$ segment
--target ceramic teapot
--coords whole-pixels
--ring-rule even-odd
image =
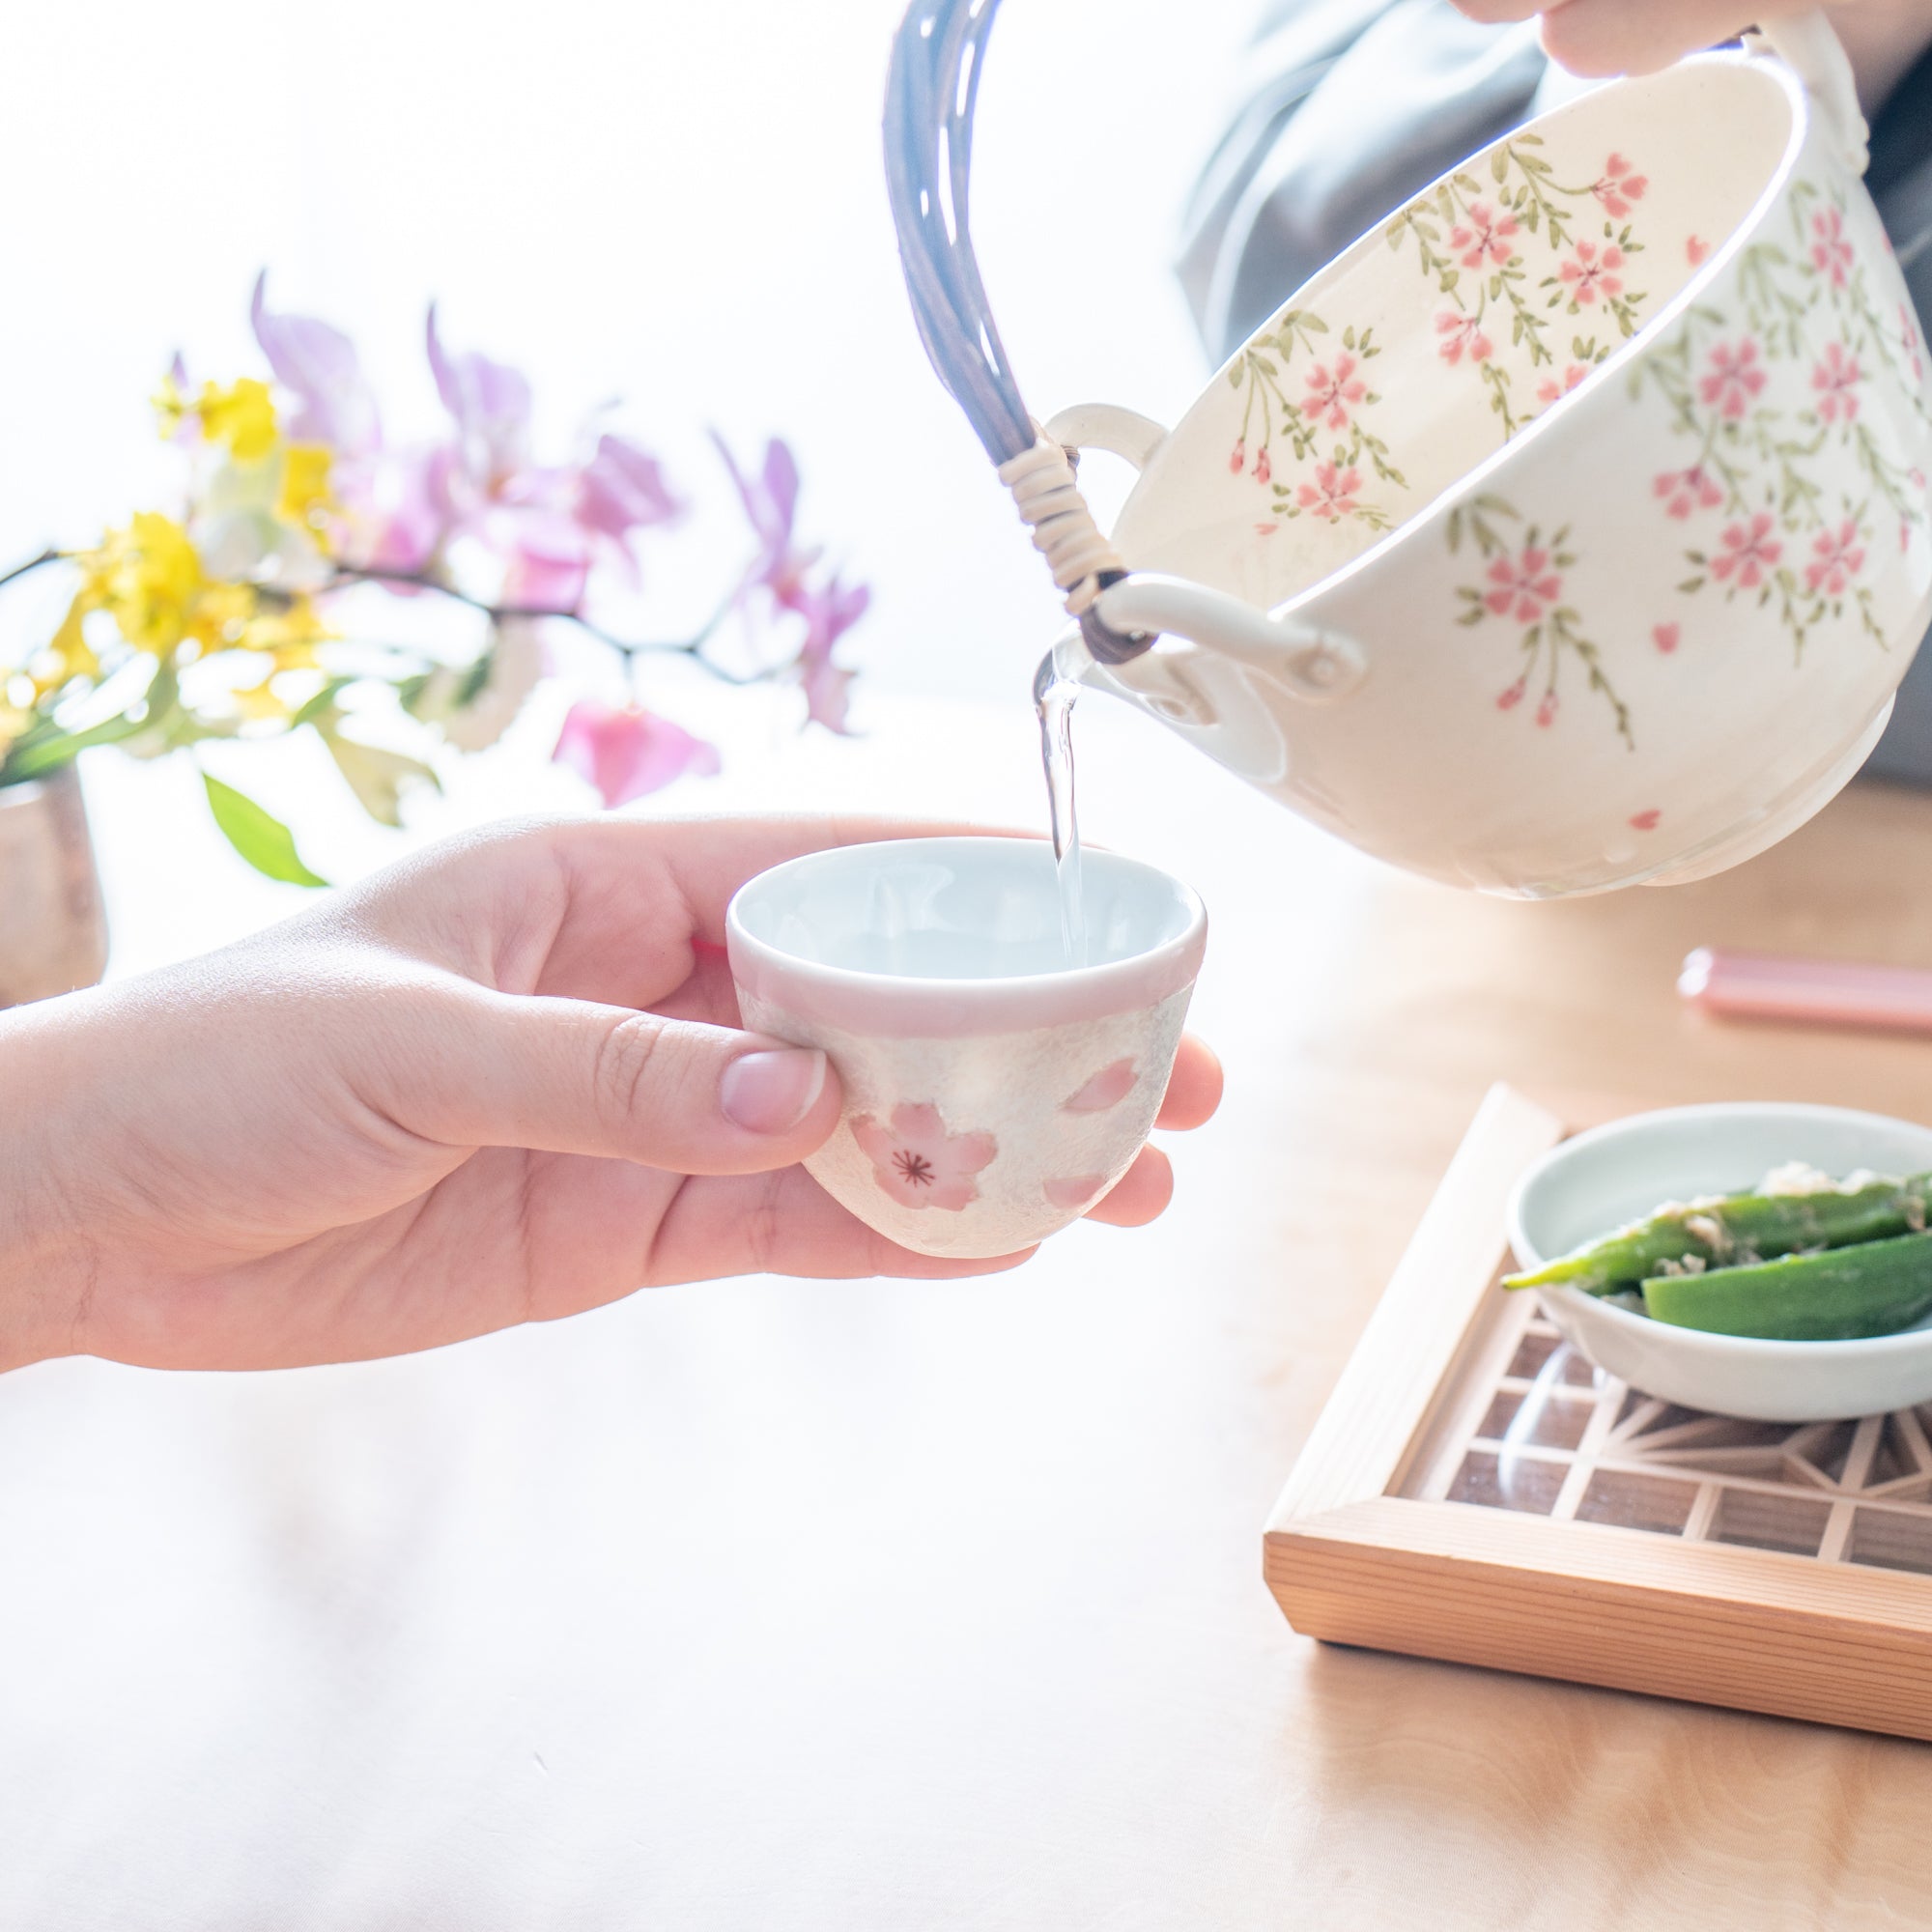
[[[1862,180],[1865,141],[1847,61],[1821,14],[1747,44],[1594,90],[1469,157],[1321,271],[1248,339],[1172,430],[1113,406],[1087,405],[988,440],[1094,648],[1085,680],[1133,703],[1262,789],[1368,852],[1445,882],[1512,895],[1548,896],[1699,878],[1752,856],[1802,824],[1852,777],[1885,727],[1895,689],[1932,617],[1932,393],[1916,313]],[[914,273],[920,223],[900,221],[916,305],[941,373],[947,303],[968,308],[978,293],[962,218],[939,281]],[[1109,538],[1092,528],[1062,451],[1111,449],[1141,472]],[[963,204],[971,102],[962,89],[950,133],[955,213]],[[969,414],[1009,377],[989,327],[979,392],[964,384]]]

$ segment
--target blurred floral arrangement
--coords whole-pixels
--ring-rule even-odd
[[[834,654],[870,599],[794,535],[799,475],[787,445],[774,439],[751,473],[717,440],[752,530],[753,554],[696,635],[665,642],[615,636],[593,615],[600,583],[639,586],[640,539],[674,527],[688,513],[653,454],[607,430],[571,462],[541,466],[531,455],[531,387],[522,373],[476,353],[451,354],[429,309],[426,353],[449,428],[433,443],[391,444],[351,339],[324,321],[270,312],[260,278],[251,304],[252,328],[272,379],[192,385],[178,356],[155,399],[163,436],[181,447],[187,474],[177,512],[140,511],[89,551],[48,551],[0,574],[0,584],[63,564],[79,582],[56,632],[12,670],[0,662],[0,788],[45,776],[94,745],[152,757],[212,739],[318,732],[358,801],[378,820],[395,825],[405,787],[439,782],[431,760],[440,744],[474,752],[497,741],[546,669],[545,628],[566,624],[621,660],[628,691],[647,657],[672,653],[733,684],[788,682],[802,691],[806,719],[842,733],[852,674]],[[717,750],[635,698],[615,705],[583,697],[570,708],[554,752],[614,807],[689,773],[716,773]],[[247,796],[203,771],[213,818],[243,858],[271,877],[318,885],[289,829]],[[371,599],[445,599],[475,613],[463,653],[384,640],[368,611]],[[736,648],[728,658],[717,647],[728,618]]]

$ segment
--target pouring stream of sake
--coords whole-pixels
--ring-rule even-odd
[[[1087,964],[1087,941],[1081,885],[1081,858],[1077,816],[1071,725],[1073,709],[1081,689],[1081,673],[1094,663],[1077,628],[1066,632],[1040,663],[1035,675],[1033,695],[1039,729],[1057,870],[1065,963],[1073,967]]]

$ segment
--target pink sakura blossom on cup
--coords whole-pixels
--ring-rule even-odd
[[[1438,353],[1444,361],[1453,366],[1459,363],[1466,352],[1472,363],[1486,360],[1493,354],[1493,344],[1482,330],[1479,317],[1466,317],[1453,309],[1439,312],[1435,321],[1436,333],[1442,338],[1438,345]]]
[[[1817,394],[1816,408],[1819,418],[1828,423],[1843,420],[1848,426],[1857,417],[1860,406],[1857,387],[1861,379],[1859,361],[1841,344],[1834,342],[1827,345],[1822,357],[1812,370],[1811,386]]]
[[[1304,482],[1297,487],[1297,507],[1323,521],[1333,522],[1354,513],[1358,506],[1356,495],[1361,486],[1360,472],[1352,467],[1343,469],[1333,463],[1317,464],[1314,484]]]
[[[1519,225],[1514,215],[1505,213],[1500,215],[1482,201],[1469,204],[1465,222],[1451,229],[1449,240],[1451,246],[1460,251],[1462,267],[1478,270],[1490,265],[1501,268],[1510,261],[1515,251],[1511,240],[1518,232]]]
[[[1538,388],[1538,399],[1546,405],[1551,405],[1579,384],[1588,375],[1587,365],[1572,363],[1567,367],[1561,382],[1552,376],[1540,383]]]
[[[1611,217],[1620,219],[1632,213],[1632,204],[1641,200],[1648,186],[1647,177],[1636,173],[1621,154],[1613,152],[1606,160],[1603,176],[1592,185],[1591,192]]]
[[[1716,407],[1722,417],[1733,419],[1744,417],[1752,400],[1764,389],[1768,378],[1761,364],[1758,342],[1747,336],[1734,346],[1719,343],[1710,352],[1708,372],[1700,381],[1699,393],[1705,405]]]
[[[1353,376],[1358,365],[1353,355],[1340,352],[1331,363],[1317,363],[1306,376],[1307,394],[1303,406],[1308,418],[1334,432],[1347,428],[1351,408],[1367,399],[1366,384]]]
[[[1834,288],[1842,288],[1846,283],[1854,253],[1851,243],[1845,237],[1842,213],[1835,208],[1828,208],[1813,216],[1811,226],[1813,241],[1810,252],[1814,267],[1829,278]]]
[[[1735,576],[1735,588],[1755,588],[1781,554],[1782,543],[1768,536],[1776,521],[1767,511],[1754,514],[1747,524],[1734,524],[1723,532],[1723,549],[1710,559],[1709,567],[1712,577],[1728,584]]]
[[[1841,596],[1863,566],[1865,554],[1859,541],[1861,535],[1857,520],[1846,518],[1835,530],[1822,532],[1814,542],[1812,559],[1805,565],[1806,586],[1815,593],[1822,590],[1833,597]]]
[[[727,912],[725,944],[746,1027],[827,1053],[845,1095],[841,1123],[805,1167],[835,1200],[880,1234],[920,1253],[965,1258],[1011,1254],[1066,1226],[1119,1180],[1148,1137],[1166,1087],[1206,938],[1206,916],[1193,893],[1153,867],[1105,852],[1083,855],[1083,897],[1090,941],[1084,959],[1070,959],[1063,937],[1056,867],[1045,843],[1022,838],[964,838],[885,841],[814,853],[775,867],[742,887]]]
[[[1578,241],[1572,258],[1559,265],[1558,279],[1574,305],[1587,306],[1621,295],[1624,285],[1619,272],[1625,265],[1625,254],[1616,244]]]
[[[1710,469],[1699,463],[1680,471],[1665,471],[1655,476],[1653,488],[1657,497],[1667,498],[1666,511],[1673,519],[1688,519],[1695,508],[1712,508],[1724,500],[1724,490]]]
[[[992,1162],[998,1151],[994,1136],[982,1133],[950,1133],[936,1106],[902,1104],[895,1108],[888,1124],[882,1125],[868,1115],[856,1116],[849,1123],[854,1139],[872,1163],[881,1189],[905,1208],[961,1211],[980,1197],[973,1178]]]
[[[1923,382],[1924,366],[1920,352],[1921,340],[1915,313],[1908,304],[1901,302],[1899,306],[1900,327],[1898,337],[1899,348],[1908,361],[1915,383]]]
[[[1562,578],[1547,568],[1550,553],[1538,546],[1529,546],[1515,557],[1498,557],[1486,573],[1492,587],[1484,597],[1484,604],[1498,616],[1513,613],[1520,622],[1528,623],[1538,620],[1561,594]]]

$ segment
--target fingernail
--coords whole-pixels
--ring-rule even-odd
[[[781,1135],[796,1127],[816,1104],[826,1080],[826,1053],[816,1049],[757,1050],[740,1056],[725,1068],[720,1083],[720,1108],[729,1121],[752,1133]]]

